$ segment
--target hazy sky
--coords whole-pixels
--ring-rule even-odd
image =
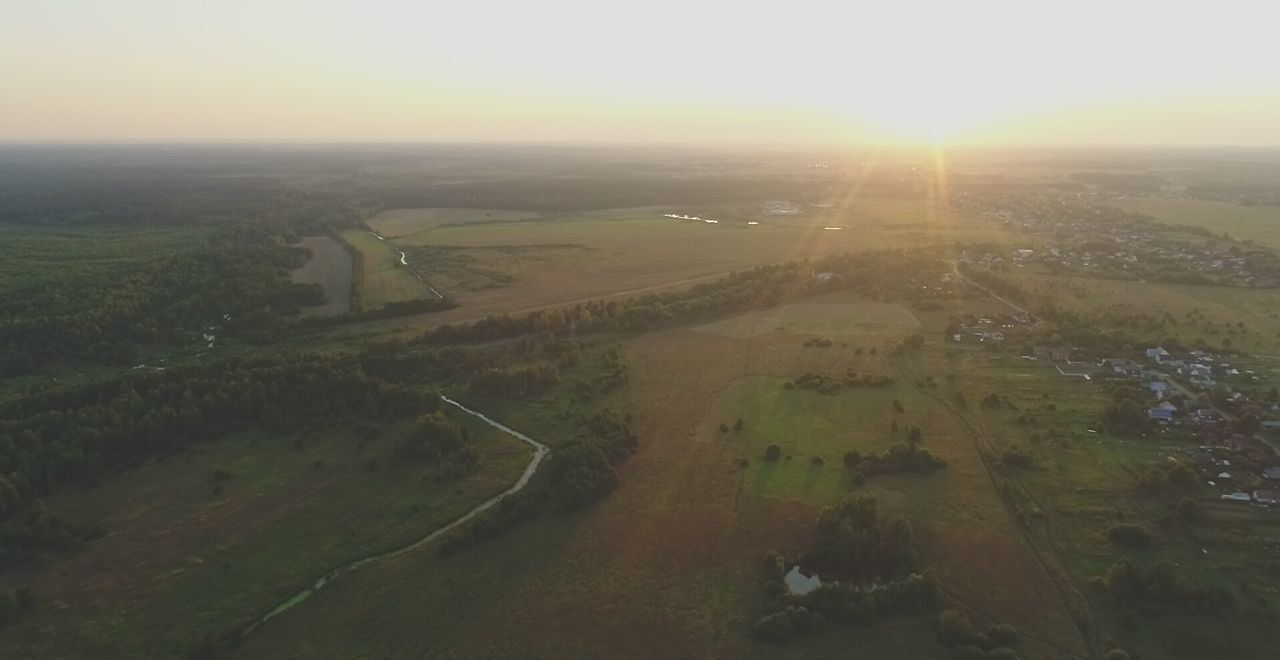
[[[0,140],[403,140],[426,141],[588,140],[599,141],[885,141],[943,139],[953,142],[980,142],[1280,145],[1280,49],[1274,37],[1276,11],[1263,2],[1075,1],[812,2],[531,0],[518,2],[448,1],[253,1],[47,0],[7,5],[0,26]]]

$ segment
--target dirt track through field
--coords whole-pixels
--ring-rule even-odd
[[[509,496],[525,488],[535,472],[550,452],[549,447],[476,411],[472,410],[442,394],[441,399],[447,403],[499,430],[533,447],[534,451],[532,459],[515,483],[505,491],[481,503],[456,519],[409,544],[393,550],[363,558],[340,566],[327,573],[311,585],[281,603],[243,630],[241,638],[247,638],[269,621],[300,604],[337,578],[371,564],[394,558],[413,551],[440,538],[445,534],[471,520]]]

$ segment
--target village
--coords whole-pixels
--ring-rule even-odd
[[[1068,345],[1032,346],[1030,351],[1020,351],[1020,358],[1049,364],[1064,380],[1104,381],[1134,393],[1142,405],[1125,410],[1124,402],[1117,406],[1118,414],[1129,413],[1131,429],[1141,429],[1140,436],[1183,441],[1176,449],[1198,470],[1204,482],[1223,500],[1272,507],[1280,497],[1280,464],[1276,447],[1280,434],[1280,395],[1274,387],[1266,388],[1268,377],[1235,365],[1236,358],[1200,350],[1177,352],[1158,346],[1144,348],[1139,354],[1098,356]],[[1012,322],[1018,317],[973,319],[973,325],[962,325],[950,337],[953,342],[976,342],[998,346],[1006,341],[1005,332],[1022,326]]]

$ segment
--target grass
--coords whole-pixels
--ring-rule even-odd
[[[1277,308],[1277,295],[1274,290],[1231,287],[1216,287],[1133,281],[1109,280],[1019,272],[1013,278],[1033,291],[1037,298],[1050,300],[1067,309],[1095,317],[1097,329],[1119,329],[1155,341],[1171,335],[1188,346],[1200,338],[1215,348],[1222,346],[1224,339],[1230,340],[1232,348],[1265,354],[1280,352],[1280,312]]]
[[[1120,205],[1126,210],[1151,216],[1161,222],[1202,227],[1217,233],[1227,233],[1240,240],[1251,240],[1260,245],[1280,250],[1280,206],[1248,206],[1226,202],[1194,200],[1147,199],[1143,201],[1129,202]]]
[[[293,272],[290,277],[294,282],[319,285],[323,288],[326,301],[325,305],[303,309],[303,316],[333,316],[351,312],[353,273],[353,260],[346,248],[330,236],[314,236],[302,239],[301,247],[311,250],[311,255],[306,264]]]
[[[343,238],[363,254],[362,272],[359,287],[359,299],[360,311],[377,309],[388,303],[422,299],[434,297],[429,287],[400,262],[400,251],[393,245],[359,229],[353,229],[342,232]]]
[[[865,335],[869,332],[910,332],[920,327],[920,321],[905,307],[892,303],[860,302],[838,302],[844,295],[826,299],[820,303],[794,303],[742,315],[698,326],[695,330],[728,337],[747,338],[779,330],[799,333],[820,335],[828,338]]]
[[[462,480],[432,479],[429,465],[396,465],[391,446],[405,425],[388,427],[388,434],[360,450],[351,429],[335,429],[307,440],[300,450],[285,438],[252,435],[228,438],[109,477],[93,490],[61,494],[48,500],[50,510],[71,520],[101,520],[108,535],[57,564],[33,569],[28,578],[45,606],[0,637],[0,656],[166,658],[184,656],[202,635],[234,631],[334,566],[409,543],[511,484],[530,458],[526,447],[477,422],[465,421],[476,435],[481,454],[481,471]],[[214,470],[229,470],[230,480],[214,481]],[[377,470],[366,469],[369,460],[379,461]]]
[[[713,278],[730,271],[797,258],[886,247],[902,247],[922,244],[1002,240],[1002,234],[992,224],[933,208],[923,201],[862,200],[847,209],[793,219],[761,215],[757,205],[731,205],[703,208],[672,207],[610,210],[571,214],[546,214],[448,209],[406,209],[384,212],[369,222],[410,255],[410,263],[421,269],[432,283],[461,304],[460,308],[429,316],[429,323],[446,323],[624,294],[636,294]],[[716,225],[662,217],[667,212],[700,213],[725,219]],[[826,231],[822,227],[836,223],[848,227],[842,231]]]
[[[1022,503],[1041,510],[1044,522],[1035,528],[1083,590],[1088,577],[1100,575],[1121,556],[1145,567],[1162,560],[1172,561],[1183,578],[1233,590],[1242,603],[1242,611],[1224,618],[1207,615],[1189,616],[1175,611],[1137,615],[1112,607],[1105,598],[1095,598],[1095,606],[1105,621],[1105,633],[1138,650],[1144,658],[1189,658],[1226,655],[1243,658],[1270,658],[1278,641],[1274,626],[1258,612],[1254,597],[1261,595],[1274,601],[1280,592],[1266,580],[1243,579],[1252,586],[1248,594],[1241,592],[1242,576],[1270,575],[1271,565],[1267,549],[1280,532],[1280,523],[1270,511],[1218,502],[1217,492],[1206,487],[1194,495],[1208,515],[1206,522],[1160,525],[1155,521],[1173,514],[1179,495],[1151,495],[1136,489],[1136,477],[1151,466],[1180,456],[1178,449],[1194,442],[1170,434],[1143,439],[1089,433],[1110,398],[1105,384],[1061,377],[1043,365],[1017,360],[963,360],[950,365],[977,395],[997,391],[1019,409],[981,412],[990,445],[997,450],[1015,441],[1037,457],[1033,469],[1004,471],[1001,477],[1015,483],[1031,499]],[[1119,548],[1106,540],[1106,529],[1117,523],[1140,523],[1153,532],[1154,544],[1148,549]],[[1039,421],[1030,427],[1014,423],[1018,415],[1029,415]],[[1127,617],[1138,625],[1132,628],[1118,624]],[[1224,637],[1224,625],[1233,633]]]

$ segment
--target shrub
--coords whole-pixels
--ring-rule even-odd
[[[949,609],[939,613],[937,628],[939,639],[945,644],[950,646],[958,643],[962,637],[972,632],[972,626],[968,618],[956,610]]]
[[[1115,524],[1107,530],[1107,538],[1113,544],[1131,547],[1148,547],[1151,543],[1151,535],[1143,526],[1135,524]]]
[[[820,466],[824,464],[824,459],[819,456],[815,456],[811,458],[810,464],[817,466]]]
[[[781,457],[781,450],[779,446],[775,444],[772,444],[767,447],[763,458],[767,461],[778,461]]]
[[[845,466],[851,469],[857,467],[862,461],[862,457],[860,453],[854,449],[845,453],[843,460]]]
[[[1196,501],[1189,497],[1184,496],[1180,501],[1178,505],[1178,513],[1179,517],[1186,521],[1190,522],[1202,520],[1204,516],[1203,512]]]
[[[1019,634],[1016,628],[1010,624],[1006,623],[1000,623],[990,628],[987,632],[988,637],[1001,646],[1008,646],[1016,643],[1019,639]]]

